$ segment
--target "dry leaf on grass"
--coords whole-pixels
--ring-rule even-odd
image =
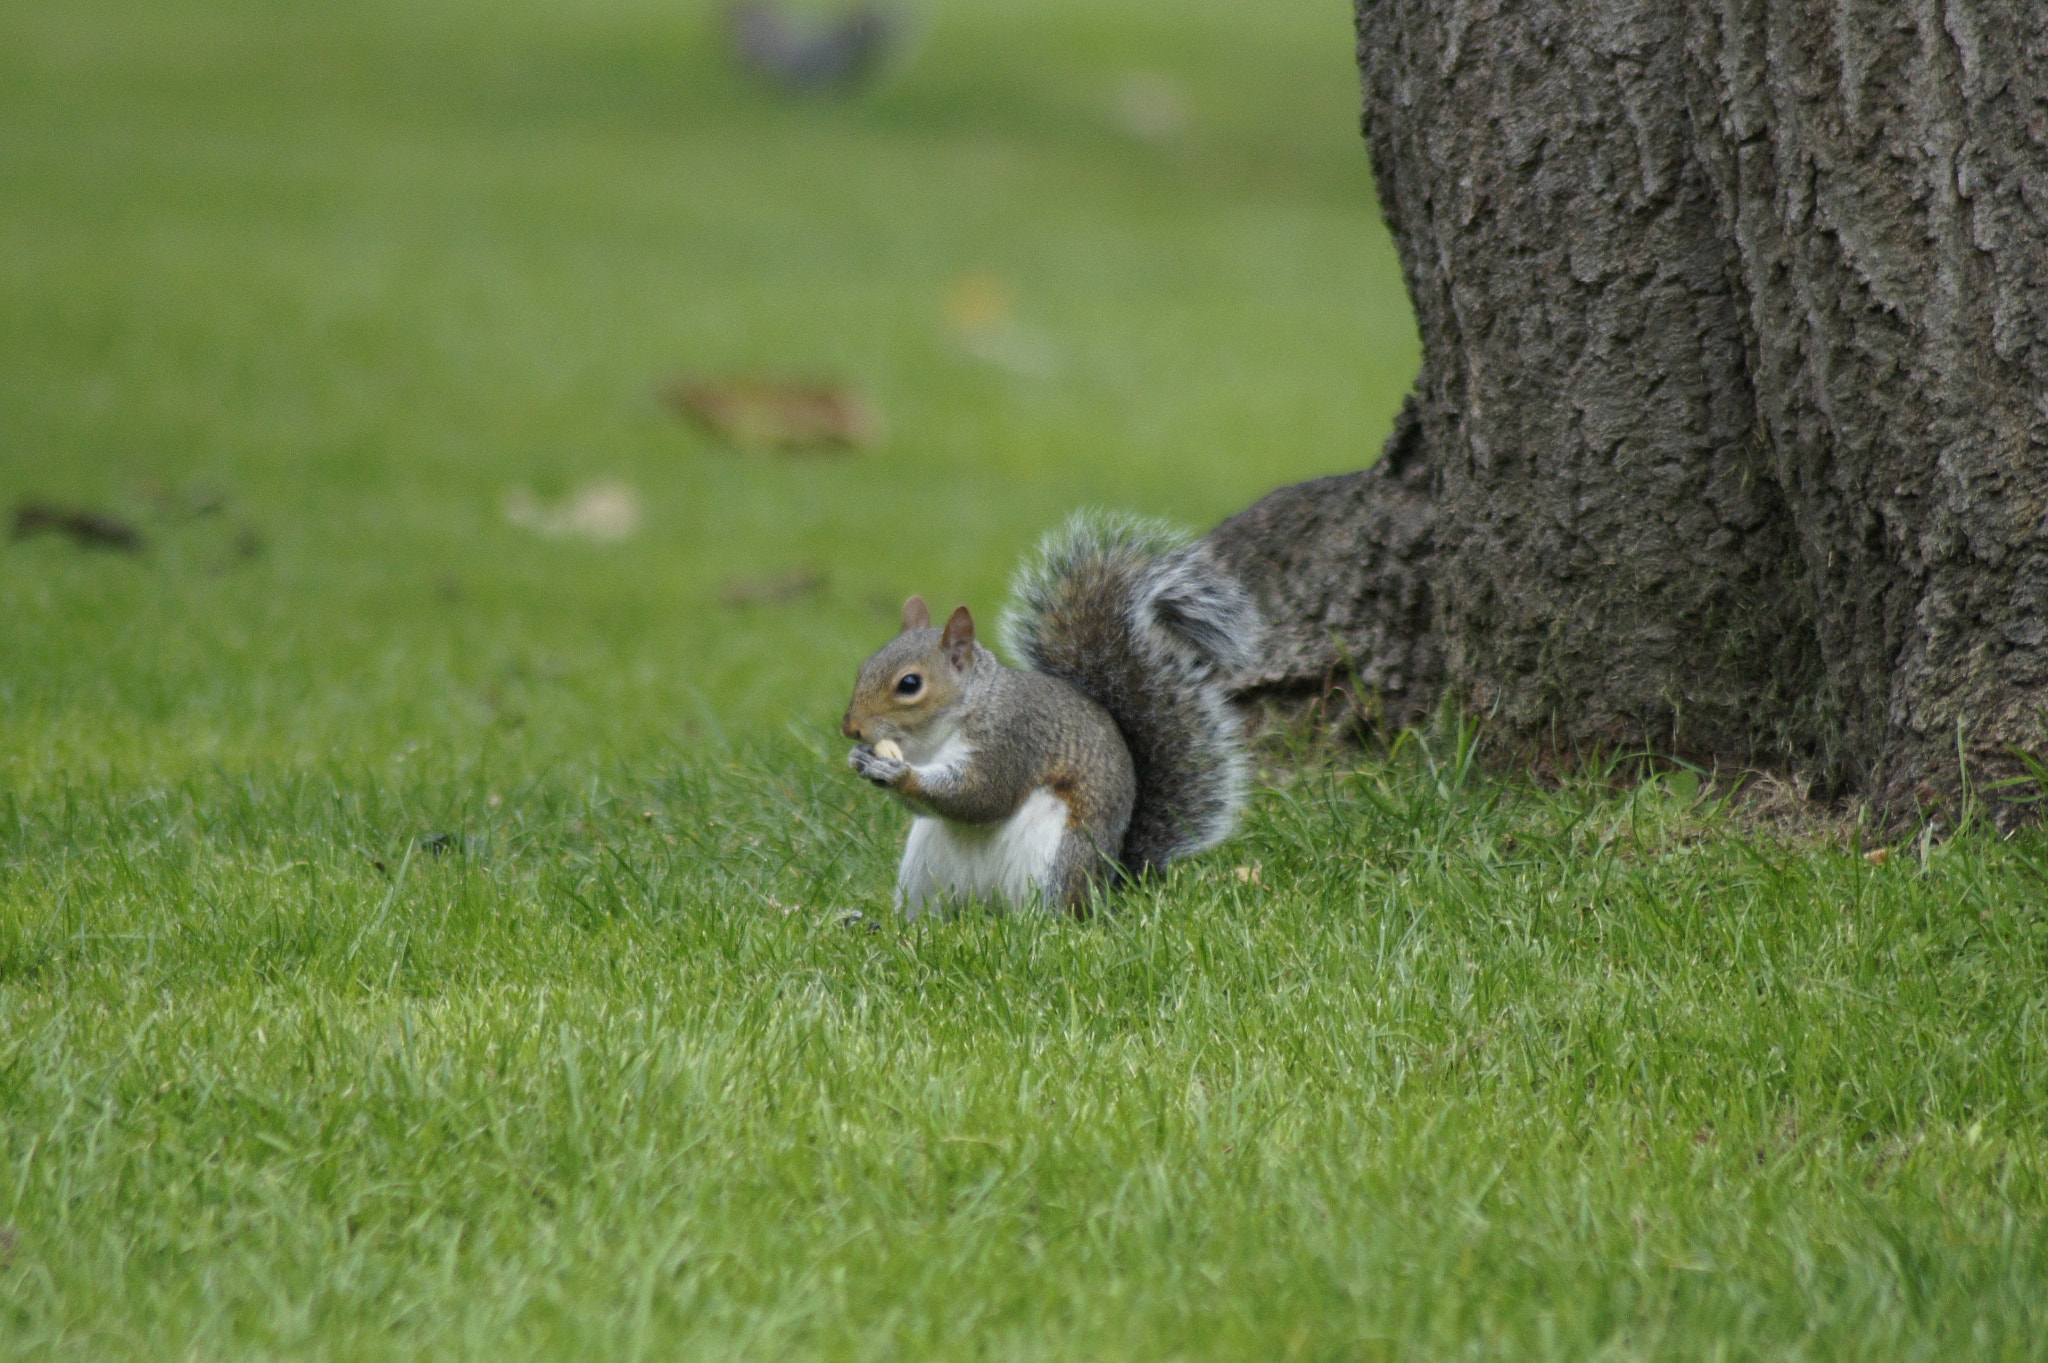
[[[1189,123],[1191,101],[1185,86],[1173,76],[1156,72],[1134,71],[1125,74],[1118,82],[1113,93],[1112,114],[1117,127],[1129,136],[1143,141],[1156,142],[1171,140],[1185,132]]]
[[[1050,337],[1017,321],[1014,315],[1015,294],[1009,281],[992,273],[977,271],[958,276],[947,288],[941,305],[948,325],[962,349],[977,358],[1021,375],[1046,376],[1058,369],[1059,355]]]
[[[633,489],[614,480],[589,484],[560,503],[544,503],[524,488],[515,489],[506,495],[502,514],[508,522],[551,538],[580,538],[604,544],[629,538],[638,529],[641,505]]]
[[[961,333],[984,332],[1012,325],[1014,321],[1015,290],[1006,278],[986,271],[973,271],[956,277],[947,288],[943,301],[943,309],[950,327]]]
[[[63,535],[82,547],[107,548],[133,553],[140,552],[144,546],[143,536],[134,526],[109,514],[84,509],[64,508],[42,503],[24,502],[15,507],[12,538],[20,541],[38,533],[55,533]]]
[[[853,388],[831,382],[750,380],[709,381],[684,379],[670,385],[662,396],[678,414],[715,437],[739,447],[794,452],[874,448],[881,440],[883,428],[879,412],[868,398]]]

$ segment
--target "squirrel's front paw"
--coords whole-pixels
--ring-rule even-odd
[[[870,747],[863,745],[852,750],[849,755],[849,763],[859,775],[881,787],[890,787],[910,771],[909,764],[899,757],[888,757],[878,754]]]

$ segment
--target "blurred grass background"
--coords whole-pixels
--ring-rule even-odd
[[[39,536],[0,544],[0,1359],[1625,1359],[2039,1357],[2048,1334],[2048,859],[2039,833],[1868,849],[1855,828],[1771,834],[1727,818],[1683,771],[1620,793],[1594,780],[1551,791],[1477,772],[1469,730],[1411,734],[1352,769],[1273,773],[1238,839],[1083,925],[1034,914],[893,924],[887,894],[905,815],[845,772],[835,726],[852,673],[912,590],[992,614],[1017,555],[1076,505],[1109,504],[1205,527],[1281,483],[1370,461],[1417,361],[1413,330],[1366,176],[1344,0],[954,0],[926,8],[918,41],[878,87],[848,101],[786,101],[731,69],[712,6],[647,0],[78,0],[0,6],[0,513],[32,500],[105,510],[148,536],[140,556]],[[872,396],[889,432],[871,452],[796,458],[730,449],[679,422],[658,396],[678,376],[834,376]],[[539,533],[569,498],[628,488],[639,528],[612,542]],[[1007,317],[997,345],[962,332],[962,300]]]
[[[1358,139],[1347,7],[1339,0],[1266,4],[973,0],[923,9],[916,42],[881,84],[850,99],[785,99],[733,67],[714,5],[644,0],[82,1],[0,7],[0,507],[37,497],[131,517],[152,545],[133,559],[42,537],[0,548],[0,780],[24,789],[85,771],[151,775],[492,749],[519,763],[630,756],[786,725],[829,734],[855,662],[891,629],[895,603],[911,590],[992,613],[1017,555],[1074,506],[1107,503],[1205,528],[1277,485],[1370,461],[1417,361],[1412,326]],[[679,422],[657,397],[676,374],[836,376],[868,392],[887,416],[887,440],[868,454],[789,458],[730,450]],[[505,520],[509,491],[559,498],[600,479],[624,483],[642,509],[638,533],[613,545],[547,539]],[[1000,283],[1039,354],[1020,368],[976,358],[948,323],[945,298],[973,279]],[[1134,136],[1117,108],[1134,79],[1179,99],[1178,126]],[[811,576],[823,589],[788,601],[729,606],[751,582]]]

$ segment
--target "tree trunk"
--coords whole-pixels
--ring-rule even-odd
[[[1399,719],[1448,699],[1485,719],[1495,749],[1545,763],[1643,748],[1722,768],[1799,767],[1906,814],[2017,770],[2013,748],[2043,752],[2048,650],[2048,5],[2008,0],[1357,0],[1367,142],[1424,341],[1423,369],[1382,461],[1365,472],[1282,489],[1213,532],[1279,627],[1269,667],[1240,681],[1248,692],[1300,693],[1351,676]]]

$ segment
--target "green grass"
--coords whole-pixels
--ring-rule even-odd
[[[886,926],[892,816],[832,773],[828,754],[789,746],[499,798],[478,782],[380,781],[360,773],[83,791],[5,808],[0,1207],[20,1234],[0,1316],[0,1349],[19,1357],[978,1357],[2033,1357],[2048,1308],[2042,1121],[2048,1098],[2041,848],[1967,838],[1873,867],[1847,849],[1803,851],[1740,840],[1668,790],[1531,796],[1416,757],[1267,792],[1236,856],[1260,869],[1256,886],[1211,858],[1092,927],[1030,917]],[[440,853],[410,839],[424,829],[454,836]]]
[[[1074,505],[1107,504],[1207,525],[1275,485],[1370,459],[1415,362],[1413,335],[1358,147],[1344,5],[967,0],[931,9],[921,47],[887,85],[849,104],[781,104],[723,68],[703,5],[632,0],[79,2],[0,12],[0,509],[29,496],[112,508],[151,536],[133,559],[43,539],[0,545],[0,1358],[2020,1358],[2048,1354],[2048,841],[1970,834],[1868,863],[1860,846],[1762,836],[1669,782],[1542,792],[1473,772],[1456,734],[1263,789],[1244,837],[1086,926],[1034,917],[895,924],[886,900],[902,815],[845,773],[834,724],[853,670],[911,590],[992,609],[1015,556]],[[727,451],[672,422],[653,395],[674,372],[843,373],[886,408],[889,441],[856,458],[792,460]],[[967,272],[999,274],[1057,363],[1015,374],[963,351],[940,301]],[[597,478],[634,487],[644,524],[617,545],[540,539],[500,513],[509,489],[556,497]],[[1110,117],[1117,81],[1137,70],[1179,79],[1193,115],[1177,139],[1134,141]],[[733,608],[727,584],[812,567],[826,578],[815,597]]]
[[[638,753],[730,728],[820,722],[910,591],[992,607],[1015,558],[1073,506],[1107,503],[1207,526],[1280,483],[1369,461],[1415,366],[1416,343],[1355,130],[1355,85],[1341,0],[1300,0],[1255,23],[1229,6],[977,3],[934,10],[916,57],[891,85],[853,104],[781,103],[726,70],[708,5],[662,0],[294,4],[86,1],[0,10],[0,354],[0,499],[35,494],[143,514],[164,551],[147,565],[82,561],[60,545],[9,550],[0,657],[38,662],[6,669],[0,775],[31,783],[83,766],[166,773],[385,754],[417,740],[475,745],[501,691],[524,689],[527,754]],[[887,447],[859,459],[779,460],[724,451],[673,421],[655,395],[674,373],[841,374],[872,391],[891,425]],[[556,496],[600,477],[627,481],[645,504],[644,532],[611,549],[541,541],[499,515],[509,488]],[[963,352],[943,317],[947,288],[973,272],[1010,281],[1019,323],[1048,340],[1056,370],[1016,375]],[[1133,141],[1110,118],[1116,83],[1131,69],[1173,72],[1189,91],[1190,127],[1163,146]],[[828,590],[785,610],[738,612],[719,605],[722,583],[811,567],[827,572]],[[186,525],[152,512],[196,487],[232,498],[228,515]],[[247,522],[268,547],[253,564],[227,553],[224,521]]]

